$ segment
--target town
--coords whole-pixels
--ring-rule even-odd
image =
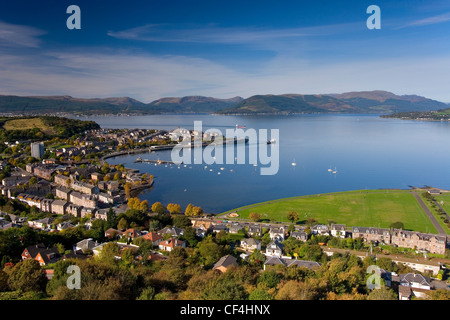
[[[154,176],[118,165],[109,165],[104,159],[122,154],[148,152],[154,147],[172,145],[171,132],[156,130],[124,129],[103,129],[95,128],[69,138],[55,138],[45,141],[5,141],[3,151],[8,157],[0,163],[1,185],[0,210],[0,290],[5,298],[16,299],[26,297],[64,299],[250,299],[264,300],[279,299],[441,299],[449,297],[448,273],[449,259],[446,236],[410,231],[397,228],[390,229],[333,224],[320,224],[311,219],[302,224],[290,224],[245,220],[228,219],[203,212],[201,207],[190,204],[183,210],[179,204],[148,203],[138,197],[140,191],[154,186]],[[64,283],[68,276],[63,269],[71,264],[76,264],[87,274],[81,290],[68,290]],[[372,274],[366,270],[376,265],[384,288],[372,290],[367,288],[367,280]],[[111,281],[120,272],[127,272],[128,279]],[[98,279],[101,271],[109,273],[108,279]],[[28,279],[20,278],[23,271],[34,275]]]

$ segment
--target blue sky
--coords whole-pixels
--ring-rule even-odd
[[[191,0],[175,1],[91,1],[75,0],[17,1],[0,2],[0,94],[33,95],[69,95],[77,97],[97,97],[128,96],[146,102],[168,96],[201,95],[225,98],[237,96],[248,97],[255,94],[270,94],[297,93],[311,94],[371,90],[387,90],[399,94],[417,94],[450,103],[449,77],[450,73],[450,3],[446,1],[263,1],[195,1]],[[70,30],[66,28],[67,7],[74,4],[81,8],[81,30]],[[381,8],[381,30],[370,30],[366,27],[367,7],[374,4]]]

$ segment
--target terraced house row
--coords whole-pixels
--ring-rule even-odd
[[[445,236],[441,236],[436,234],[432,234],[410,231],[399,229],[392,229],[360,227],[352,227],[352,235],[353,239],[361,237],[367,242],[372,242],[419,250],[423,250],[432,253],[441,254],[445,254],[447,239]]]

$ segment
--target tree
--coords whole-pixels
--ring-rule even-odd
[[[258,287],[261,287],[262,289],[267,288],[275,288],[280,282],[280,275],[278,274],[273,270],[267,270],[269,271],[264,271],[259,277],[257,281]]]
[[[279,290],[276,296],[276,300],[311,300],[315,299],[318,294],[315,287],[305,282],[301,282],[293,280],[290,280],[283,284]]]
[[[202,208],[198,206],[194,206],[192,209],[192,215],[195,216],[199,216],[203,213],[203,209]]]
[[[106,244],[105,244],[102,249],[99,257],[101,261],[110,262],[116,261],[115,260],[115,255],[116,257],[119,253],[119,248],[117,244],[118,243],[110,242]]]
[[[254,289],[250,294],[248,298],[250,300],[273,300],[274,298],[272,295],[265,290],[261,289]]]
[[[152,208],[152,212],[160,214],[164,214],[166,209],[161,203],[162,202],[156,202],[152,205],[151,210]]]
[[[400,221],[398,221],[393,223],[389,226],[393,229],[404,229],[404,224]]]
[[[185,211],[185,215],[188,216],[192,216],[193,214],[193,208],[194,206],[190,203],[189,203],[186,208]]]
[[[299,218],[297,212],[293,211],[289,211],[287,215],[288,220],[289,220],[293,223],[295,223]]]
[[[127,204],[130,209],[133,209],[140,210],[140,206],[141,202],[139,198],[135,197],[133,197],[128,199],[128,203]]]
[[[184,215],[177,215],[173,217],[173,225],[176,227],[183,229],[187,227],[192,226],[191,220],[186,216]]]
[[[212,240],[212,238],[207,238],[205,239],[199,243],[198,248],[200,255],[203,260],[203,261],[206,266],[210,266],[217,262],[224,254],[225,253],[223,247],[219,245]]]
[[[250,262],[255,263],[253,264],[261,265],[265,262],[266,258],[266,256],[260,251],[256,249],[252,253],[249,257]]]
[[[125,218],[121,218],[118,223],[117,226],[118,229],[122,230],[126,230],[128,227],[128,222]]]
[[[129,199],[131,198],[131,184],[128,182],[124,184],[124,187],[126,198]]]
[[[431,300],[450,300],[450,291],[445,289],[439,289],[435,290],[431,290],[427,292],[427,298]]]
[[[178,204],[169,203],[167,206],[167,210],[168,210],[170,214],[180,214],[181,212],[181,206]]]
[[[138,300],[153,300],[153,299],[155,295],[155,289],[152,287],[148,287],[144,289],[141,294],[137,299]]]
[[[224,277],[220,277],[217,281],[211,281],[203,293],[203,299],[208,300],[243,300],[247,298],[247,293],[245,289],[241,284],[237,283],[231,278]]]
[[[253,212],[249,214],[249,219],[250,219],[255,222],[259,221],[261,218],[261,214],[254,212]]]
[[[149,205],[148,200],[144,200],[141,202],[140,203],[139,207],[140,211],[144,212],[148,212],[149,210]]]
[[[41,267],[38,261],[31,259],[27,259],[20,262],[13,267],[9,273],[8,284],[9,287],[14,290],[31,291],[44,291],[47,281],[47,279],[44,271]]]
[[[8,280],[8,276],[6,272],[0,269],[0,292],[9,291]]]
[[[313,218],[308,218],[306,221],[306,225],[310,227],[316,224],[317,224],[317,220]]]
[[[55,246],[57,250],[60,254],[64,254],[65,252],[65,248],[63,244],[59,243],[58,242]]]
[[[379,289],[375,289],[370,292],[367,298],[367,300],[398,300],[397,294],[391,289],[387,287],[382,287]]]
[[[123,263],[126,267],[127,266],[131,265],[134,261],[135,253],[133,249],[129,248],[125,248],[122,252],[121,257],[122,265]]]

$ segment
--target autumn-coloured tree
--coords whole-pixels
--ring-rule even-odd
[[[140,206],[141,202],[139,198],[135,197],[128,199],[128,203],[127,203],[129,208],[132,209],[140,210]]]
[[[126,197],[127,199],[131,198],[131,184],[127,182],[127,183],[124,184],[124,188]]]
[[[255,222],[256,222],[261,219],[261,214],[260,214],[256,212],[253,212],[249,214],[249,219],[250,219]]]
[[[201,207],[195,206],[192,209],[192,215],[195,216],[199,216],[203,213],[203,209]]]
[[[167,210],[171,213],[169,214],[180,214],[181,212],[181,206],[178,204],[169,203],[167,206]]]
[[[287,215],[288,220],[289,220],[293,223],[295,223],[299,218],[297,212],[293,211],[289,211]]]
[[[154,213],[162,214],[164,213],[166,209],[161,203],[162,202],[155,202],[152,206],[151,208]]]
[[[148,212],[149,210],[149,205],[148,200],[144,200],[140,202],[139,209],[140,210],[143,212]]]
[[[190,203],[189,203],[186,208],[185,211],[185,215],[188,216],[192,216],[193,214],[193,208],[194,206]]]

